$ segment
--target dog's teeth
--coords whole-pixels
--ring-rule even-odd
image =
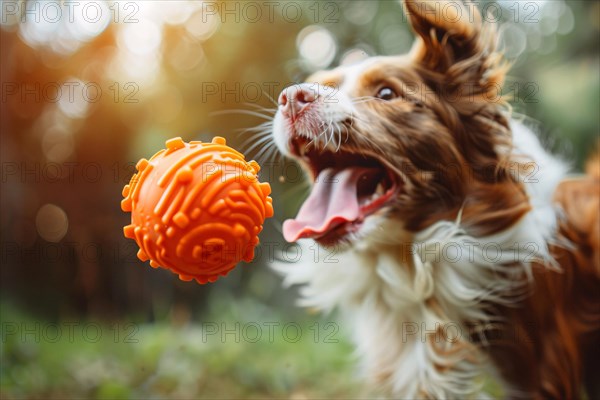
[[[376,188],[375,194],[377,197],[384,194],[385,192],[385,191],[384,187],[382,183],[379,183]]]

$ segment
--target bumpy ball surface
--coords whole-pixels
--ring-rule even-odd
[[[241,259],[248,262],[253,259],[255,247],[265,219],[273,215],[272,200],[269,196],[271,189],[269,183],[260,183],[257,177],[260,167],[255,161],[246,162],[242,154],[227,146],[224,138],[215,137],[210,144],[197,141],[185,143],[179,137],[166,141],[166,149],[161,150],[148,160],[142,159],[136,164],[137,172],[123,190],[122,210],[131,212],[131,224],[124,227],[124,235],[135,240],[140,248],[137,256],[143,261],[150,260],[150,266],[167,268],[186,281],[194,279],[199,283],[214,282],[220,275],[226,275]]]

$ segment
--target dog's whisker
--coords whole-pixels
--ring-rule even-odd
[[[337,124],[338,138],[338,146],[337,151],[339,151],[342,145],[343,136],[342,131],[343,124]]]
[[[264,119],[268,120],[272,120],[272,116],[270,115],[262,114],[258,112],[250,110],[240,109],[231,109],[229,110],[225,110],[217,111],[210,113],[210,116],[220,115],[241,114],[253,116]]]
[[[262,88],[262,93],[266,96],[269,101],[273,103],[273,106],[274,104],[276,108],[274,109],[276,110],[278,106],[279,106],[277,101],[272,97],[271,97],[269,93],[268,93],[263,89]]]
[[[332,122],[329,126],[327,132],[327,136],[328,138],[327,143],[333,143],[331,144],[335,147],[336,145],[334,133],[334,123]]]
[[[278,108],[277,107],[273,108],[268,107],[264,107],[258,104],[254,103],[245,102],[244,105],[251,107],[258,111],[262,111],[270,114],[273,115],[277,112]]]
[[[244,149],[251,144],[255,143],[257,141],[262,140],[271,136],[271,132],[269,131],[263,131],[255,133],[249,132],[244,132],[239,135],[241,137],[245,136],[246,134],[250,134],[242,143],[240,146],[241,149]]]
[[[331,138],[329,132],[333,123],[334,122],[330,121],[329,122],[327,126],[323,132],[324,143],[323,147],[327,147]]]
[[[259,125],[260,126],[246,128],[242,128],[236,129],[238,136],[241,136],[249,133],[252,134],[256,135],[260,134],[271,133],[272,129],[272,127],[271,126],[267,126]]]
[[[360,104],[372,101],[383,101],[382,99],[372,96],[362,96],[364,97],[359,97],[352,99],[352,104]]]
[[[273,150],[272,146],[268,145],[264,146],[262,150],[258,153],[257,154],[256,158],[261,164],[265,163],[270,160],[270,156],[269,155],[271,150]]]
[[[270,139],[269,135],[258,140],[251,145],[246,151],[249,155],[250,154],[259,147],[267,143],[271,142],[271,137]]]
[[[337,153],[337,150],[338,146],[339,146],[337,141],[336,130],[337,128],[335,122],[331,127],[331,142],[336,150]]]
[[[274,141],[270,140],[271,139],[269,136],[268,140],[265,145],[263,141],[263,145],[264,144],[262,149],[257,153],[257,157],[261,155],[262,153],[269,154],[273,151],[277,151],[277,147]]]
[[[583,215],[571,210],[569,185],[594,185],[597,171],[580,182],[564,181],[568,167],[550,155],[531,129],[515,119],[527,120],[507,103],[508,94],[496,93],[491,84],[522,81],[507,74],[494,30],[474,6],[469,11],[473,17],[449,21],[436,7],[421,7],[414,1],[403,0],[407,18],[418,39],[410,57],[371,58],[367,63],[338,67],[313,75],[319,88],[343,82],[333,93],[338,104],[327,103],[319,96],[309,96],[310,84],[301,85],[287,93],[305,101],[290,111],[281,105],[283,125],[252,130],[257,133],[272,129],[278,143],[291,140],[287,149],[312,177],[326,171],[338,181],[317,180],[293,224],[275,227],[288,239],[312,238],[317,242],[308,249],[335,249],[338,265],[328,265],[322,254],[303,261],[302,269],[285,266],[286,284],[302,285],[300,292],[306,304],[325,311],[338,307],[357,321],[355,336],[367,375],[379,378],[388,398],[489,398],[482,393],[487,369],[497,373],[505,397],[534,398],[552,392],[564,398],[580,398],[584,370],[587,347],[579,328],[597,334],[599,315],[585,301],[596,298],[600,277],[587,272],[587,256],[581,248],[588,245],[576,238],[572,244],[560,237],[572,234],[565,226]],[[442,102],[413,102],[419,95],[408,96],[413,86],[427,89]],[[259,138],[260,144],[251,143],[259,157],[271,156],[278,147]],[[293,203],[307,187],[298,183],[281,196]],[[525,162],[541,171],[532,182],[523,182]],[[393,78],[373,95],[352,97],[353,93],[374,93],[374,81]],[[461,332],[456,341],[451,341],[445,329],[450,323]],[[516,340],[508,329],[522,330],[531,341]],[[564,355],[564,361],[547,368],[547,361],[556,359],[556,354]],[[510,367],[519,364],[531,374],[515,374]],[[558,307],[542,307],[555,293]],[[417,334],[407,337],[406,322],[413,324]],[[468,14],[463,1],[455,3],[458,12]],[[560,332],[568,343],[546,333]],[[567,311],[584,303],[576,316]],[[250,107],[263,115],[274,111]],[[481,325],[463,336],[472,323]],[[533,314],[539,326],[528,326]],[[486,95],[500,94],[497,103]],[[461,88],[472,83],[467,94]],[[597,201],[596,193],[585,200]],[[452,93],[452,101],[441,98]],[[530,355],[533,342],[536,357]]]
[[[269,123],[268,125],[262,124],[255,127],[246,128],[242,129],[238,129],[238,136],[244,136],[248,134],[252,135],[251,136],[251,139],[257,137],[262,137],[266,135],[270,135],[272,132],[272,124]]]

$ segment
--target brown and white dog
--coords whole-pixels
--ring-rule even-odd
[[[506,398],[564,399],[579,398],[586,386],[590,399],[600,395],[600,335],[600,184],[600,173],[566,180],[567,167],[544,150],[530,129],[511,119],[510,107],[498,96],[507,68],[496,48],[497,38],[494,26],[483,23],[477,10],[458,1],[406,0],[403,5],[417,39],[409,55],[370,58],[358,64],[316,73],[305,82],[282,91],[273,125],[273,138],[281,152],[302,163],[314,185],[296,218],[284,222],[284,237],[289,241],[311,238],[329,249],[340,249],[327,262],[280,266],[288,284],[302,284],[303,304],[325,309],[337,307],[350,317],[366,375],[395,398],[479,398],[484,375],[492,374],[503,385]]]

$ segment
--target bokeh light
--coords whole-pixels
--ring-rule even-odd
[[[133,84],[136,88],[143,87],[150,88],[154,83],[162,68],[162,55],[159,53],[152,53],[141,55],[135,54],[122,47],[119,47],[115,56],[109,66],[109,70],[107,74],[110,78],[117,82],[124,82]],[[148,94],[148,90],[144,90],[138,95],[143,96]],[[120,99],[122,95],[120,92],[118,96]],[[122,87],[117,90],[121,91]]]
[[[340,65],[350,65],[358,63],[364,60],[372,55],[372,50],[367,48],[367,49],[364,48],[368,46],[361,46],[363,47],[355,48],[351,49],[345,52],[340,59]]]
[[[140,56],[153,55],[158,52],[162,37],[160,28],[153,20],[145,19],[133,24],[126,24],[120,29],[118,39],[119,46],[123,47],[132,54]]]
[[[261,234],[263,258],[210,287],[189,286],[149,268],[138,268],[134,250],[125,246],[121,230],[128,217],[118,208],[122,189],[135,169],[134,161],[155,153],[169,137],[181,136],[186,140],[209,140],[217,134],[250,157],[260,154],[263,178],[271,181],[279,221],[292,214],[303,192],[298,166],[260,146],[269,143],[267,126],[263,143],[251,128],[269,120],[282,87],[304,80],[313,71],[358,63],[369,56],[403,54],[411,49],[414,38],[398,1],[342,0],[263,2],[220,1],[0,0],[0,28],[3,95],[1,119],[3,175],[0,224],[3,246],[1,290],[3,315],[8,301],[25,314],[53,321],[131,321],[148,330],[139,343],[139,366],[129,352],[114,368],[115,348],[85,357],[72,342],[56,351],[53,343],[36,343],[25,351],[3,342],[3,357],[12,364],[0,371],[7,397],[24,398],[72,397],[91,398],[169,398],[188,389],[184,397],[239,398],[241,392],[220,393],[246,381],[254,397],[347,398],[358,392],[343,387],[340,392],[326,392],[341,375],[338,370],[316,390],[308,391],[306,382],[318,382],[329,369],[314,370],[313,348],[303,347],[280,364],[254,362],[258,356],[243,344],[217,343],[218,349],[196,339],[202,336],[197,321],[238,320],[302,321],[315,317],[293,306],[294,299],[265,262],[274,246],[283,244],[278,226],[271,221]],[[484,0],[477,5],[501,8],[501,44],[511,67],[503,94],[512,99],[514,116],[539,120],[539,132],[544,142],[580,170],[599,132],[600,84],[598,48],[600,29],[600,2],[553,0],[538,1]],[[295,373],[303,361],[315,373],[305,380]],[[289,343],[279,347],[269,343],[260,354],[290,350]],[[278,392],[271,391],[263,371],[272,371]],[[23,14],[24,8],[46,10],[41,18]],[[115,333],[128,333],[105,330],[102,340],[112,341]],[[259,21],[251,21],[257,5],[263,7]],[[292,22],[297,7],[302,9],[301,18]],[[192,330],[173,329],[170,324],[189,326]],[[184,356],[186,368],[173,368]],[[75,354],[68,363],[61,350]],[[220,390],[202,392],[209,383]],[[334,351],[339,347],[327,345],[318,350]],[[203,349],[200,356],[189,352],[194,348]],[[306,339],[315,331],[304,329]],[[74,7],[71,19],[66,8]],[[56,19],[59,8],[64,17]]]
[[[89,1],[71,2],[68,6],[60,2],[35,0],[19,3],[11,1],[11,6],[16,3],[18,12],[12,12],[7,16],[3,15],[2,20],[6,19],[6,26],[9,27],[18,22],[21,15],[24,20],[19,26],[19,34],[23,41],[33,47],[47,46],[53,51],[64,56],[74,53],[86,42],[90,41],[103,32],[108,26],[111,20],[109,7],[106,1]],[[3,11],[7,8],[3,5]]]
[[[202,48],[198,44],[186,37],[184,37],[167,50],[167,58],[170,65],[176,70],[181,73],[187,72],[196,69],[200,69],[206,65],[206,57]]]
[[[500,26],[502,46],[505,50],[505,56],[511,60],[515,60],[520,64],[526,60],[519,57],[528,51],[542,54],[548,54],[555,50],[557,45],[557,35],[567,35],[574,29],[574,15],[570,5],[563,0],[554,0],[550,1],[544,0],[528,2],[516,2],[504,0],[498,2],[502,7],[500,14],[505,16]]]
[[[505,57],[509,59],[516,59],[527,47],[527,35],[523,28],[516,24],[508,24],[500,27],[501,40],[501,44]]]
[[[67,79],[60,89],[60,94],[58,102],[59,109],[67,116],[71,118],[84,118],[87,114],[91,104],[101,95],[96,85],[83,82],[76,78],[72,77]]]
[[[208,40],[218,29],[220,25],[219,13],[205,13],[203,9],[192,14],[185,23],[185,28],[190,35],[199,40]]]
[[[37,212],[36,218],[35,220],[38,233],[43,239],[49,242],[60,242],[67,233],[69,225],[68,217],[64,210],[58,206],[53,204],[44,204]]]
[[[346,7],[343,8],[343,14],[346,19],[350,22],[357,25],[366,25],[372,22],[376,15],[379,7],[379,3],[375,1],[369,0],[360,0],[356,1],[351,1],[347,3]]]
[[[49,128],[44,132],[41,143],[43,152],[46,158],[49,162],[62,163],[68,160],[74,151],[74,140],[69,130],[56,126]]]
[[[336,55],[337,47],[334,37],[330,31],[323,27],[315,25],[311,25],[303,29],[297,36],[297,45],[299,53],[303,60],[308,63],[309,67],[316,69],[327,67],[334,59]]]
[[[111,13],[108,5],[106,1],[89,1],[78,1],[76,10],[81,6],[81,12],[74,11],[72,14],[72,22],[67,18],[65,26],[74,39],[81,41],[87,41],[91,40],[103,32],[108,26],[111,21]]]

